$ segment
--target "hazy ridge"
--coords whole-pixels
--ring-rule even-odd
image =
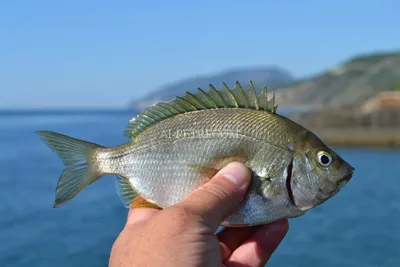
[[[400,83],[400,52],[381,52],[358,55],[344,61],[336,66],[307,78],[295,79],[291,73],[283,68],[272,66],[232,69],[208,75],[191,77],[165,85],[142,98],[132,101],[131,108],[141,109],[160,101],[168,101],[176,96],[183,95],[185,91],[194,92],[198,87],[207,88],[210,83],[219,88],[223,81],[232,87],[237,80],[247,86],[248,80],[253,80],[258,90],[265,86],[276,92],[277,102],[280,106],[311,106],[315,107],[359,104],[383,90],[393,90]]]
[[[377,95],[379,91],[394,90],[400,81],[400,52],[394,52],[392,53],[379,53],[357,56],[350,59],[330,69],[312,77],[296,82],[295,85],[282,88],[277,93],[277,100],[281,105],[290,106],[294,105],[327,106],[335,106],[352,105],[357,104]]]
[[[237,80],[247,87],[249,81],[252,80],[257,88],[257,91],[261,91],[264,86],[268,86],[268,88],[272,90],[278,88],[291,84],[295,81],[294,76],[286,70],[278,67],[267,66],[265,67],[239,68],[227,70],[217,73],[206,75],[196,76],[167,84],[152,92],[143,98],[133,101],[131,105],[132,108],[141,109],[159,101],[167,101],[177,96],[183,95],[186,91],[195,92],[198,87],[205,89],[207,89],[211,83],[218,88],[222,86],[222,82],[226,82],[228,86],[233,86]]]

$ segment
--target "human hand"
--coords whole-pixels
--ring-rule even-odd
[[[216,234],[219,224],[228,216],[237,209],[245,194],[250,181],[250,172],[242,163],[230,163],[218,173],[207,183],[195,191],[179,203],[163,210],[159,210],[148,208],[138,208],[130,210],[125,227],[115,242],[112,249],[109,263],[109,267],[125,267],[140,266],[165,267],[211,266],[260,267],[265,265],[288,231],[288,220],[283,220],[263,226],[227,228]]]

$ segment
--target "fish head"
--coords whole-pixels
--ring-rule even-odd
[[[313,133],[308,131],[302,131],[298,136],[294,145],[294,151],[292,172],[291,179],[289,182],[292,196],[293,204],[301,210],[305,211],[321,204],[333,196],[345,185],[349,182],[353,175],[354,168],[334,151],[331,149]]]

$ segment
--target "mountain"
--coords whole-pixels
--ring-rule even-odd
[[[385,52],[364,54],[353,57],[330,69],[309,77],[297,80],[286,70],[276,67],[262,67],[230,69],[219,73],[192,77],[166,85],[140,99],[133,102],[130,107],[140,110],[157,102],[170,100],[177,96],[183,95],[186,91],[193,92],[199,87],[207,89],[210,83],[220,89],[222,81],[232,87],[237,80],[246,86],[251,79],[259,91],[265,86],[276,92],[276,102],[281,107],[310,107],[314,108],[348,106],[361,103],[375,96],[381,91],[393,90],[400,88],[400,51],[397,52]]]
[[[228,86],[233,86],[237,80],[246,87],[251,79],[259,92],[265,86],[272,90],[291,84],[294,80],[294,77],[286,70],[276,67],[255,67],[253,68],[239,68],[227,70],[221,72],[208,75],[196,76],[165,85],[157,90],[152,92],[143,98],[135,101],[131,104],[131,107],[137,109],[142,109],[155,103],[161,101],[168,101],[174,98],[174,97],[183,95],[186,91],[195,92],[199,86],[204,90],[208,88],[209,84],[213,84],[217,88],[221,88],[222,82],[226,82]]]
[[[277,103],[281,106],[288,106],[307,105],[317,107],[354,105],[362,102],[376,95],[383,90],[392,90],[399,86],[400,78],[400,50],[399,52],[381,53],[365,54],[354,57],[331,69],[309,78],[297,81],[291,85],[280,88],[276,94]]]

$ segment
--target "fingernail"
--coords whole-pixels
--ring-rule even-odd
[[[228,180],[234,184],[241,189],[245,189],[249,183],[250,181],[250,174],[249,170],[244,164],[237,162],[233,162],[231,163],[230,163],[220,170],[219,174],[220,174]]]

